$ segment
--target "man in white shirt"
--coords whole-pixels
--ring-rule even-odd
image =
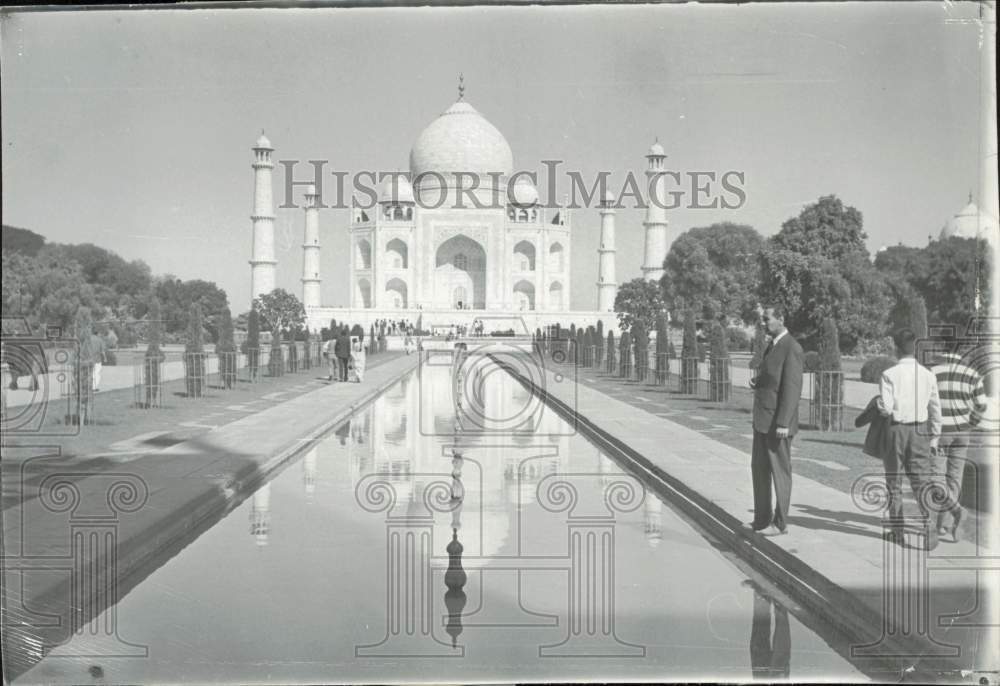
[[[928,551],[934,549],[938,542],[937,523],[930,520],[930,506],[935,495],[933,491],[941,487],[936,482],[932,452],[936,452],[942,425],[941,407],[936,376],[933,372],[919,364],[914,355],[916,338],[912,330],[904,328],[897,331],[893,337],[899,362],[883,373],[880,382],[878,408],[882,415],[890,418],[890,440],[892,448],[883,458],[889,496],[888,511],[889,539],[903,544],[902,477],[905,471],[924,519],[925,546]]]

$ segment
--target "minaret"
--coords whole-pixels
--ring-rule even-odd
[[[262,132],[253,149],[254,159],[252,166],[254,170],[254,208],[251,217],[253,224],[253,243],[251,263],[251,296],[254,299],[275,289],[276,269],[274,229],[274,216],[272,194],[272,175],[273,163],[270,156],[273,151],[271,144]]]
[[[664,167],[665,155],[663,147],[659,144],[657,138],[646,157],[648,161],[648,191],[646,217],[644,222],[645,232],[645,240],[644,261],[642,266],[643,276],[646,280],[657,281],[663,276],[663,262],[667,254],[667,219],[664,205],[666,201]]]
[[[617,290],[617,285],[615,271],[615,199],[612,194],[606,193],[601,203],[601,226],[600,245],[598,250],[599,258],[598,301],[598,310],[604,312],[613,311]]]
[[[303,249],[302,296],[302,301],[305,308],[321,306],[321,298],[319,222],[318,196],[314,185],[309,185],[306,190],[305,221]]]

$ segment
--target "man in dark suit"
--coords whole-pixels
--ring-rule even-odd
[[[351,352],[351,344],[349,330],[345,325],[341,330],[336,340],[334,351],[338,362],[340,375],[340,381],[344,382],[348,381],[348,365]]]
[[[798,429],[798,407],[802,388],[804,355],[801,346],[787,331],[784,324],[786,314],[782,307],[769,306],[763,310],[762,321],[771,338],[750,385],[754,390],[753,425],[754,432],[751,467],[753,483],[755,516],[749,527],[771,537],[787,533],[787,518],[790,502],[792,475],[790,457],[791,442]],[[773,481],[776,501],[773,511],[771,489]]]

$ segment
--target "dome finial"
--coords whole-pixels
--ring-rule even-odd
[[[459,78],[459,82],[458,91],[459,95],[458,100],[463,100],[464,96],[465,89],[464,82],[464,74],[460,72]]]

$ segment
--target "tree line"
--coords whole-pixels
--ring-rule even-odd
[[[615,304],[623,330],[639,322],[649,331],[659,311],[669,312],[676,326],[689,311],[710,329],[712,322],[754,324],[760,302],[784,306],[789,313],[786,324],[807,349],[818,349],[827,320],[835,322],[839,348],[848,353],[868,351],[895,329],[923,318],[924,334],[928,324],[947,323],[964,327],[978,305],[984,311],[989,305],[989,248],[984,240],[951,237],[920,248],[899,245],[879,252],[873,260],[865,244],[862,213],[832,195],[822,197],[782,224],[780,231],[765,239],[751,226],[724,222],[688,230],[673,243],[664,263],[664,275],[659,284],[638,279],[621,285]]]

